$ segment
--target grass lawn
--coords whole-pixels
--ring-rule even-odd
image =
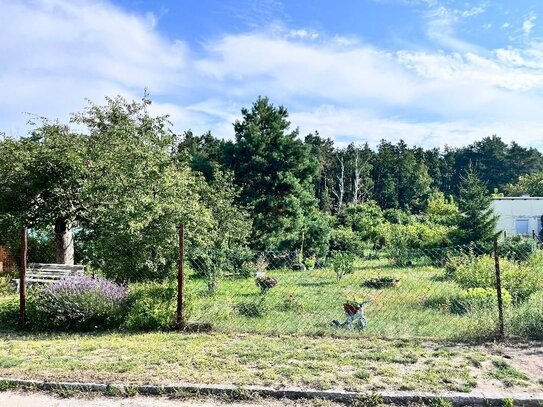
[[[542,377],[543,353],[541,347],[501,346],[475,346],[429,342],[367,338],[348,338],[289,336],[269,336],[250,334],[187,334],[165,333],[129,334],[28,334],[0,333],[0,377],[74,381],[117,382],[131,384],[172,384],[184,382],[244,385],[263,385],[277,387],[297,387],[317,389],[343,389],[368,392],[383,390],[450,391],[469,392],[477,389],[482,391],[503,390],[522,392],[543,393]]]
[[[439,339],[465,338],[465,332],[473,323],[469,317],[452,314],[445,303],[447,298],[455,295],[460,289],[457,284],[443,279],[444,269],[428,266],[400,267],[393,266],[384,260],[358,260],[354,273],[346,276],[338,282],[335,274],[330,268],[310,271],[275,270],[267,272],[278,280],[278,285],[262,296],[252,278],[223,280],[220,284],[218,293],[212,296],[207,293],[206,283],[203,279],[189,278],[187,286],[192,295],[194,305],[191,319],[212,322],[214,328],[219,330],[267,333],[294,333],[392,337],[423,337]],[[331,327],[331,320],[345,320],[342,305],[345,300],[354,297],[370,298],[372,302],[366,307],[368,326],[363,332],[352,332]],[[381,289],[367,288],[362,283],[368,279],[381,276],[390,276],[400,281],[397,286]],[[255,308],[261,299],[264,309],[261,316],[243,316],[239,306]]]

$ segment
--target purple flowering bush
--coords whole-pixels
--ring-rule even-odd
[[[38,289],[33,292],[32,303],[36,318],[35,324],[37,328],[48,329],[53,328],[71,330],[93,330],[119,327],[126,313],[127,288],[103,278],[93,278],[82,276],[80,277],[69,277],[58,282]]]

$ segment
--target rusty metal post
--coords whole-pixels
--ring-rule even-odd
[[[184,225],[179,225],[179,243],[178,266],[178,290],[177,305],[176,322],[176,326],[178,330],[183,330],[185,325],[184,317],[183,312],[183,301],[184,267]]]
[[[504,321],[503,302],[502,295],[501,276],[499,260],[498,245],[497,237],[494,237],[494,254],[495,270],[496,280],[497,300],[498,304],[499,326],[499,335],[498,339],[503,340],[505,336],[504,327]]]
[[[20,297],[19,302],[19,325],[20,329],[26,329],[26,282],[25,278],[26,276],[27,262],[28,240],[28,232],[26,227],[24,227],[21,232],[20,253],[20,263],[19,286],[19,293]]]

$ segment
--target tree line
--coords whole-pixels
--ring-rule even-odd
[[[308,257],[323,258],[332,250],[357,252],[367,247],[399,246],[426,247],[487,238],[493,233],[495,219],[488,209],[491,193],[505,192],[523,194],[543,170],[543,155],[537,150],[503,142],[498,136],[491,136],[464,147],[426,148],[382,140],[375,149],[367,144],[340,146],[316,132],[303,136],[289,121],[287,108],[273,105],[266,97],[259,97],[250,108],[242,108],[240,119],[233,124],[234,140],[215,137],[210,133],[196,135],[189,130],[182,134],[172,133],[166,116],[151,116],[148,110],[151,101],[146,95],[141,102],[129,102],[120,97],[108,98],[103,106],[90,103],[84,111],[73,114],[70,123],[64,124],[44,119],[33,125],[28,136],[16,139],[5,136],[0,143],[0,234],[13,237],[22,225],[52,234],[61,246],[75,229],[79,255],[98,268],[108,267],[111,275],[120,276],[131,270],[142,276],[163,276],[175,263],[175,229],[181,223],[187,224],[189,248],[223,249],[249,247],[256,250],[299,251]],[[56,260],[67,254],[61,250]]]

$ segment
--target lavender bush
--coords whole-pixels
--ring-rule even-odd
[[[82,277],[70,277],[53,284],[37,289],[34,293],[32,300],[37,318],[37,322],[41,328],[55,328],[71,330],[92,330],[118,327],[121,323],[125,313],[127,293],[127,289],[104,278],[92,278],[84,276]]]

